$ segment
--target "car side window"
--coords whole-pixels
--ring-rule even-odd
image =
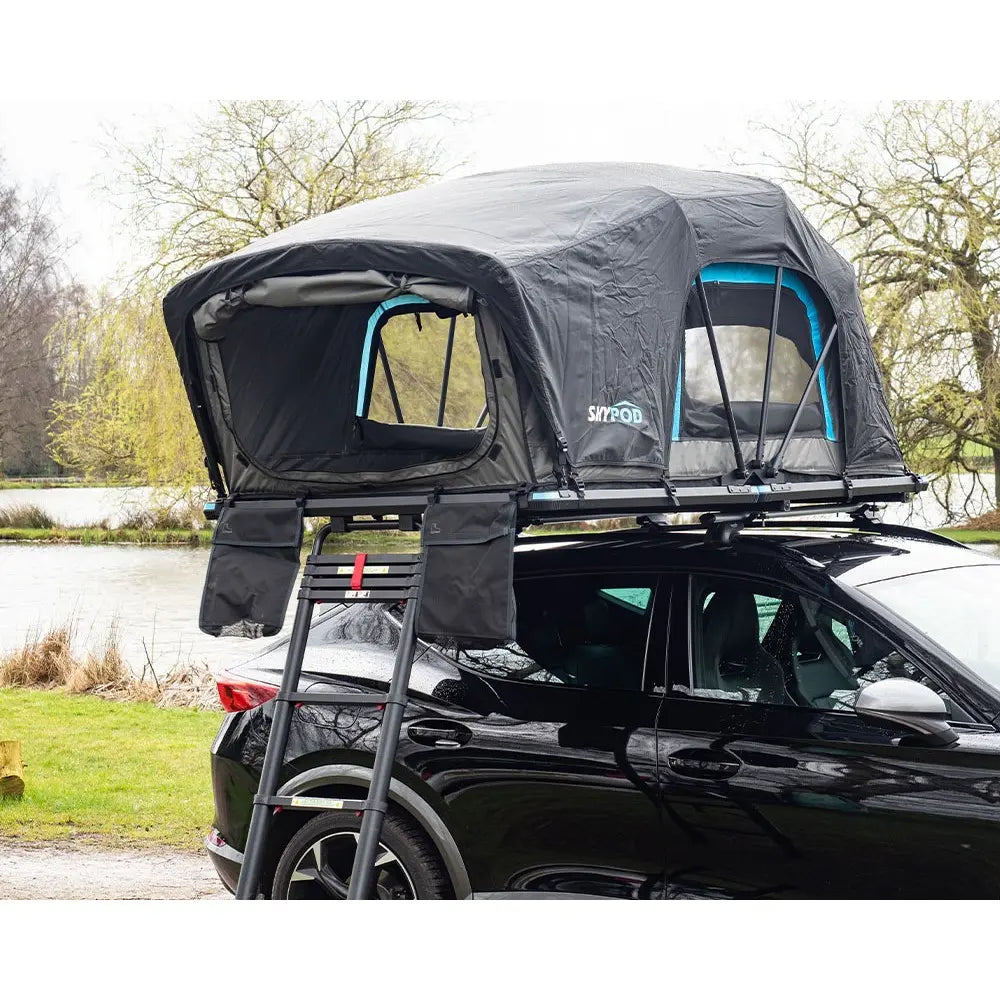
[[[484,651],[464,650],[459,655],[460,661],[486,674],[514,680],[579,687],[641,691],[643,684],[643,673],[656,588],[656,577],[650,574],[578,575],[514,580],[517,606],[517,642]]]
[[[741,701],[839,711],[851,710],[858,691],[869,683],[893,676],[905,677],[934,686],[918,668],[904,660],[885,639],[858,620],[809,597],[761,582],[694,576],[690,579],[690,684],[674,686],[674,691],[702,698]]]

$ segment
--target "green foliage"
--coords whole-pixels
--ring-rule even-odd
[[[95,697],[37,690],[0,689],[0,737],[21,739],[26,767],[26,791],[22,800],[0,799],[0,834],[31,841],[58,839],[86,833],[121,842],[154,842],[197,850],[212,821],[212,807],[209,750],[222,713],[188,709],[161,709],[149,704],[112,702]]]
[[[203,454],[168,337],[163,324],[158,290],[147,282],[120,296],[101,295],[96,302],[54,331],[61,358],[62,396],[54,402],[51,431],[52,451],[58,461],[88,477],[114,482],[139,482],[154,485],[192,486],[205,484]]]

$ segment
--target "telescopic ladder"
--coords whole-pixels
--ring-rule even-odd
[[[402,728],[414,650],[417,613],[422,590],[423,554],[322,555],[323,545],[333,530],[353,530],[341,520],[338,528],[333,524],[324,525],[317,533],[303,573],[289,645],[271,725],[257,793],[255,797],[236,899],[257,898],[272,817],[276,809],[343,810],[362,812],[362,823],[349,886],[348,899],[370,899],[374,882],[374,865],[388,798],[392,768]],[[334,704],[346,706],[374,706],[383,713],[369,792],[364,799],[332,799],[276,795],[295,709],[304,704]],[[314,605],[322,603],[389,603],[406,602],[389,693],[349,695],[300,692],[298,688]],[[364,528],[399,527],[399,522],[366,522]]]

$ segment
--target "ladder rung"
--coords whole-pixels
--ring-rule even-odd
[[[416,568],[420,564],[421,558],[420,553],[398,554],[391,554],[379,553],[366,556],[366,566],[379,565],[400,566]],[[329,555],[311,555],[307,557],[306,567],[322,567],[353,566],[356,558],[355,554],[331,554]]]
[[[285,696],[279,694],[274,700],[293,703],[330,704],[349,706],[384,705],[387,700],[387,694],[338,694],[334,692],[293,692],[292,694]]]
[[[354,590],[342,587],[310,586],[309,581],[304,580],[298,594],[298,599],[316,602],[336,602],[340,603],[361,602],[392,602],[409,599],[416,596],[417,587],[395,588],[383,588],[367,585],[360,589]]]
[[[260,799],[265,805],[287,809],[294,809],[315,810],[319,811],[330,810],[364,811],[367,806],[367,799],[341,799],[313,796],[271,796]]]
[[[374,582],[380,582],[384,585],[390,582],[397,582],[401,580],[412,580],[416,574],[408,568],[397,570],[391,567],[367,566],[362,573],[362,578]],[[334,582],[341,584],[352,577],[354,571],[352,566],[343,566],[339,567],[323,567],[317,568],[307,567],[303,577]]]

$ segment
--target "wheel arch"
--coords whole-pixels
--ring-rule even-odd
[[[457,899],[470,897],[472,891],[470,877],[457,843],[439,814],[416,792],[394,776],[390,783],[389,800],[406,811],[420,826],[440,855],[450,878]],[[298,795],[332,783],[367,788],[371,783],[372,769],[363,765],[345,763],[320,765],[296,775],[285,782],[277,792],[279,796]]]

